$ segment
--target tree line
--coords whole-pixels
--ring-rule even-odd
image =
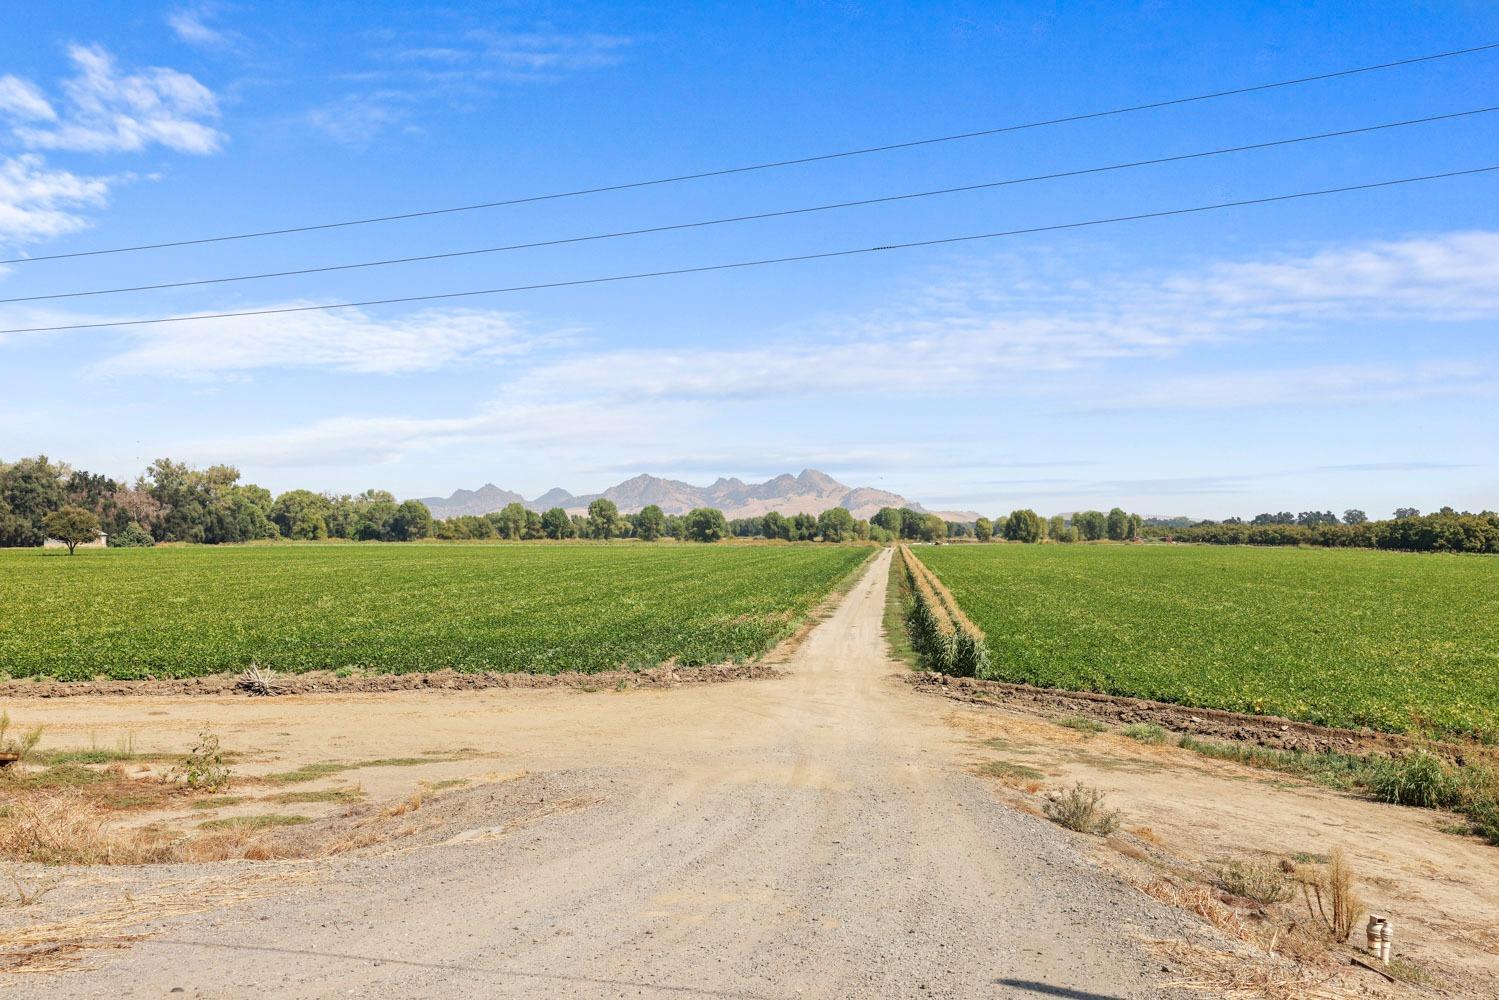
[[[1350,509],[1340,518],[1329,512],[1260,514],[1248,521],[1234,517],[1221,522],[1203,521],[1184,527],[1147,527],[1148,534],[1169,540],[1215,544],[1270,545],[1304,545],[1390,549],[1394,550],[1499,553],[1499,513],[1484,511],[1477,514],[1448,507],[1423,515],[1417,508],[1401,507],[1389,519],[1371,520],[1360,510]]]
[[[201,470],[166,458],[155,460],[131,485],[39,456],[0,465],[0,546],[39,546],[52,532],[47,518],[61,514],[50,525],[83,541],[104,532],[111,547],[149,546],[159,542],[230,543],[282,538],[404,541],[431,536],[434,522],[426,506],[412,499],[399,504],[388,491],[369,490],[354,496],[295,490],[276,496],[263,487],[241,482],[237,468],[219,464]]]

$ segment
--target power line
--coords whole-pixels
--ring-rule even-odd
[[[287,314],[382,305],[413,303],[609,283],[650,278],[703,273],[852,256],[904,249],[920,248],[1187,215],[1225,209],[1268,204],[1308,198],[1489,173],[1499,171],[1499,164],[1481,167],[1309,191],[1136,214],[1001,231],[886,244],[876,246],[752,260],[503,287],[333,303],[202,314],[20,328],[0,329],[0,335],[112,328]]]
[[[595,234],[413,256],[240,275],[91,290],[0,298],[0,305],[172,289],[315,274],[448,259],[598,241],[740,223],[969,192],[1042,181],[1074,177],[1278,147],[1480,115],[1499,111],[1499,105],[1471,110],[1211,150],[931,190],[719,218]]]
[[[1011,125],[808,156],[650,179],[458,206],[207,237],[0,260],[0,264],[16,264],[163,249],[335,229],[519,205],[596,194],[622,191],[827,161],[997,135],[1099,119],[1284,88],[1481,53],[1499,49],[1499,41],[1476,46],[1262,84]]]

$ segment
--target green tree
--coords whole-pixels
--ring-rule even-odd
[[[518,540],[523,537],[526,525],[526,508],[518,502],[511,502],[495,515],[494,519],[496,527],[501,537],[510,540]]]
[[[574,537],[573,521],[562,507],[553,507],[542,514],[542,530],[548,538],[559,540]]]
[[[1138,513],[1133,513],[1129,515],[1129,538],[1132,540],[1140,538],[1143,531],[1143,518]]]
[[[1106,529],[1108,539],[1116,541],[1128,540],[1129,534],[1129,518],[1125,511],[1118,507],[1113,507],[1107,515]]]
[[[994,527],[992,521],[988,518],[980,516],[975,521],[974,531],[977,541],[982,542],[987,542],[991,541],[994,531]]]
[[[904,521],[901,509],[890,507],[883,507],[871,519],[871,524],[880,527],[894,536],[899,536],[902,531]]]
[[[1357,509],[1349,509],[1344,512],[1342,520],[1345,525],[1359,525],[1368,522],[1368,517],[1364,511]]]
[[[525,519],[525,525],[523,537],[528,540],[537,540],[545,537],[544,527],[541,520],[541,516],[538,512],[527,509]]]
[[[389,525],[390,539],[396,541],[410,541],[430,537],[433,532],[433,520],[429,509],[419,500],[411,499],[400,503]]]
[[[910,508],[901,508],[901,521],[900,536],[905,539],[917,539],[921,537],[923,526],[923,515]]]
[[[70,556],[74,554],[76,547],[80,544],[94,541],[100,535],[100,527],[98,519],[92,512],[76,506],[68,505],[45,516],[43,522],[46,535],[65,543]]]
[[[1080,539],[1084,541],[1095,541],[1103,539],[1107,533],[1107,517],[1101,511],[1092,510],[1078,512],[1073,515],[1072,523]]]
[[[776,511],[771,511],[761,517],[761,530],[764,537],[768,539],[777,539],[790,540],[790,523],[783,515]]]
[[[276,498],[272,506],[270,515],[283,537],[300,540],[311,540],[327,538],[329,534],[328,519],[332,512],[332,504],[328,497],[303,489],[298,489],[283,493]]]
[[[1036,512],[1030,509],[1019,509],[1011,513],[1006,520],[1005,536],[1008,540],[1031,543],[1042,541],[1045,535],[1045,523]]]
[[[1052,540],[1065,543],[1073,541],[1075,536],[1074,529],[1067,525],[1065,515],[1058,514],[1049,519],[1047,530],[1047,536]]]
[[[790,539],[796,541],[810,541],[816,537],[817,529],[817,519],[809,513],[802,512],[793,515],[790,521]]]
[[[391,524],[395,517],[398,509],[393,496],[390,492],[370,489],[353,498],[353,522],[349,537],[362,541],[382,541],[391,539]]]
[[[652,504],[643,508],[638,515],[637,528],[637,534],[643,541],[657,541],[665,531],[666,519],[664,512],[658,505]]]
[[[935,514],[920,515],[920,525],[918,529],[917,536],[920,540],[928,542],[938,542],[947,536],[947,523],[942,518]]]
[[[687,513],[684,518],[684,527],[685,535],[688,540],[702,542],[714,542],[728,536],[729,530],[726,518],[720,510],[713,508],[695,508]]]
[[[607,540],[616,537],[620,532],[620,517],[617,506],[614,502],[604,498],[600,498],[591,502],[588,507],[588,537]]]
[[[68,471],[65,465],[51,463],[44,454],[33,458],[22,459],[11,465],[0,467],[0,540],[0,546],[40,546],[46,534],[43,524],[45,516],[68,504],[64,481]]]
[[[842,507],[834,507],[823,512],[818,519],[818,532],[824,541],[838,543],[853,537],[855,520],[851,512]]]

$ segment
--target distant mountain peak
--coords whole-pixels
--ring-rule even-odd
[[[818,514],[835,506],[850,510],[856,517],[869,518],[882,507],[907,507],[924,512],[922,505],[890,492],[867,487],[849,488],[821,470],[808,468],[793,476],[785,472],[761,483],[747,483],[736,477],[721,477],[705,488],[643,472],[595,494],[575,495],[558,486],[528,502],[521,495],[488,483],[476,491],[458,489],[450,496],[421,498],[436,518],[492,513],[515,501],[537,512],[559,506],[571,513],[584,513],[593,499],[608,498],[624,513],[634,513],[653,503],[668,514],[682,514],[696,507],[717,507],[729,518],[760,516],[773,510],[788,515],[800,513]],[[971,520],[978,515],[970,512],[938,512],[952,520]]]

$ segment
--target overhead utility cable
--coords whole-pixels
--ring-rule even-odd
[[[754,172],[992,136],[1125,115],[1308,84],[1499,50],[1497,42],[1295,78],[1023,123],[747,165],[470,204],[255,231],[70,252],[0,259],[0,264],[16,264],[145,251],[319,231],[497,208]]]
[[[1445,179],[1499,172],[1499,164],[1453,171],[1205,205],[992,232],[883,244],[874,246],[732,262],[481,289],[353,301],[223,312],[0,329],[0,335],[127,327],[277,315],[384,305],[415,303],[620,282],[650,278],[703,273],[870,254],[903,249],[921,248],[1188,215],[1234,208],[1261,205]]]

